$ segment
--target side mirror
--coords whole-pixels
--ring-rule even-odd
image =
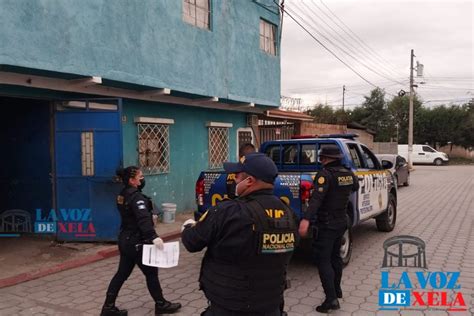
[[[385,160],[382,160],[382,165],[383,169],[391,169],[393,167],[393,163],[389,161]]]

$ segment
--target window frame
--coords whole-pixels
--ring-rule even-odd
[[[212,5],[212,0],[182,0],[182,20],[186,23],[193,26],[203,30],[211,30]],[[202,21],[198,20],[198,13],[197,15],[198,10],[207,10],[207,21]],[[206,1],[208,7],[202,7],[196,3],[200,1]],[[186,6],[188,6],[189,14],[186,11]],[[194,16],[192,16],[191,12],[194,12]]]
[[[361,144],[359,144],[360,147],[362,152],[361,153],[365,164],[364,168],[372,170],[382,170],[381,165],[379,161],[373,152],[367,147]],[[371,159],[374,165],[374,167],[373,168],[369,167],[367,157],[368,155],[370,159]]]
[[[137,125],[137,142],[138,164],[142,171],[145,175],[154,175],[167,174],[171,172],[171,154],[170,131],[170,125],[175,124],[173,119],[150,117],[136,117],[134,121]],[[157,147],[156,155],[158,155],[153,165],[145,164],[142,163],[141,150],[142,147],[141,142],[150,140],[158,142]],[[149,128],[153,129],[147,133],[153,133],[156,135],[160,135],[161,139],[156,139],[148,137],[146,138],[142,138],[142,133],[148,130]],[[164,145],[165,150],[158,150],[163,148]],[[165,133],[162,133],[164,129]],[[144,146],[148,147],[148,145]],[[146,153],[144,153],[145,157]]]
[[[230,128],[234,125],[231,123],[211,122],[207,122],[206,126],[208,129],[208,167],[210,170],[221,169],[223,168],[223,163],[229,160],[230,154]],[[214,144],[221,144],[221,141],[212,140],[211,137],[217,133],[223,132],[221,131],[225,131],[226,140],[225,141],[225,154],[223,155],[217,152],[218,158],[221,156],[220,159],[215,159],[212,156],[219,149],[214,149],[210,147]]]
[[[259,26],[259,44],[260,50],[269,55],[274,56],[278,56],[278,47],[277,43],[278,39],[277,33],[278,35],[278,26],[267,20],[260,17]],[[271,43],[273,44],[269,46],[267,50],[267,44],[269,44]],[[270,30],[266,27],[269,26]],[[262,45],[262,40],[263,42],[263,48]],[[268,30],[270,32],[267,34]],[[263,30],[263,35],[262,33]]]
[[[355,143],[346,143],[346,146],[349,152],[351,159],[352,162],[355,169],[364,169],[365,167],[365,163],[364,158],[362,154],[360,147],[359,149],[359,144]],[[351,147],[353,147],[356,153],[360,166],[357,165],[355,160],[354,159],[352,149]]]

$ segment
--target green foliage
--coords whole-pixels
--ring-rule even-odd
[[[357,122],[376,132],[374,140],[384,142],[393,140],[403,144],[408,143],[409,96],[394,97],[389,101],[385,102],[385,92],[377,87],[370,92],[370,96],[365,96],[365,101],[359,106],[350,111],[336,110],[329,106],[319,105],[306,113],[315,117],[315,122],[330,124],[346,124],[350,122]],[[444,145],[450,142],[455,145],[460,145],[466,148],[474,146],[474,103],[470,102],[461,106],[455,105],[449,106],[443,105],[431,108],[423,106],[419,98],[415,94],[414,99],[414,143],[428,143],[435,147]]]

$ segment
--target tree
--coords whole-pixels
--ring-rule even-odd
[[[395,96],[388,104],[388,109],[389,115],[393,125],[393,132],[392,137],[397,139],[400,144],[408,144],[408,134],[409,112],[409,96],[398,97],[400,96]],[[414,105],[414,130],[417,130],[419,128],[423,129],[424,127],[420,126],[419,122],[424,119],[422,117],[424,113],[422,113],[422,104],[415,94],[413,103]]]
[[[334,114],[334,110],[329,106],[320,104],[318,105],[312,109],[307,111],[306,113],[314,117],[314,121],[318,123],[335,124],[337,120]]]
[[[355,108],[351,113],[350,117],[352,121],[357,122],[376,132],[374,140],[377,141],[390,141],[395,131],[395,126],[390,117],[385,100],[385,91],[379,88],[376,88],[371,91],[369,96],[364,96],[365,100],[361,107]]]

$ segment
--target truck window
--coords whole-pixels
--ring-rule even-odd
[[[366,168],[371,169],[380,169],[380,166],[378,161],[373,153],[366,147],[361,145],[361,146],[366,163]]]
[[[436,152],[434,149],[429,146],[422,146],[422,150],[425,152]]]
[[[280,145],[275,145],[271,146],[268,146],[265,150],[265,155],[266,155],[271,159],[273,160],[276,165],[280,164],[280,153],[281,149]]]
[[[352,143],[348,143],[347,146],[349,150],[352,160],[356,169],[363,168],[362,159],[361,154],[357,145],[358,144]]]
[[[316,156],[316,148],[315,144],[303,144],[301,145],[300,158],[300,164],[315,164],[317,163]]]
[[[289,165],[288,164],[292,165],[297,164],[298,153],[298,149],[297,144],[290,144],[292,145],[287,145],[283,146],[283,164]]]

